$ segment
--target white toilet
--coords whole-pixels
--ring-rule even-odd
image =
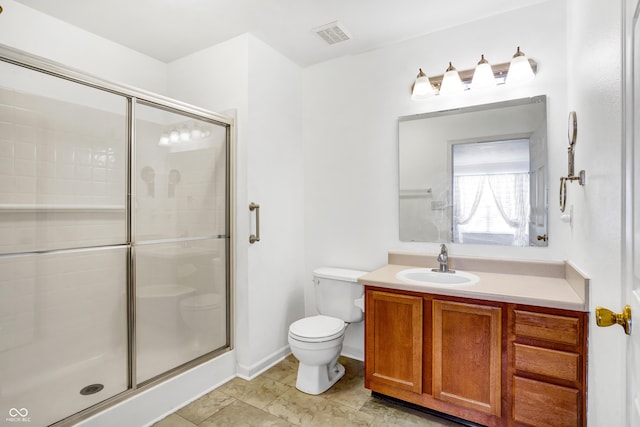
[[[290,325],[288,339],[292,353],[299,361],[296,388],[305,393],[316,395],[325,392],[344,375],[345,368],[337,362],[341,352],[346,328],[350,323],[363,321],[364,299],[363,301],[364,287],[357,283],[357,278],[367,272],[347,269],[324,267],[314,270],[314,285],[317,310],[321,314],[299,320]]]

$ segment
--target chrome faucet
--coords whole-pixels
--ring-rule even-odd
[[[447,248],[445,244],[441,244],[440,251],[439,255],[437,256],[437,260],[439,264],[439,269],[433,269],[433,271],[441,272],[445,273],[449,272],[452,273],[456,272],[453,270],[449,270],[448,265],[448,253]]]

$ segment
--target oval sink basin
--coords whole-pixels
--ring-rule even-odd
[[[396,274],[396,278],[408,282],[415,284],[422,284],[432,286],[440,286],[444,287],[470,285],[474,284],[479,282],[479,277],[473,274],[464,271],[444,272],[433,271],[432,269],[424,268],[414,268],[400,271]]]

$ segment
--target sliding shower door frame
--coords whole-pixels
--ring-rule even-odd
[[[57,427],[71,426],[165,381],[233,349],[234,287],[234,248],[235,162],[235,120],[231,118],[179,101],[130,86],[112,82],[47,59],[43,58],[0,44],[0,61],[12,64],[124,97],[126,101],[127,125],[127,144],[126,199],[125,205],[127,221],[126,235],[128,254],[126,294],[127,298],[128,371],[127,390],[53,424]],[[135,230],[133,197],[136,193],[135,182],[132,172],[135,165],[136,137],[135,107],[138,103],[176,113],[224,127],[226,131],[225,161],[226,169],[225,196],[226,200],[225,215],[225,258],[226,280],[225,287],[227,292],[226,305],[226,316],[227,320],[226,337],[227,346],[203,355],[139,384],[136,380],[136,321],[135,244],[134,240]]]

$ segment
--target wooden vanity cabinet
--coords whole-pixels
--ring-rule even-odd
[[[586,355],[587,313],[427,294],[365,286],[365,387],[375,392],[487,426],[533,426],[558,427],[586,425]]]

